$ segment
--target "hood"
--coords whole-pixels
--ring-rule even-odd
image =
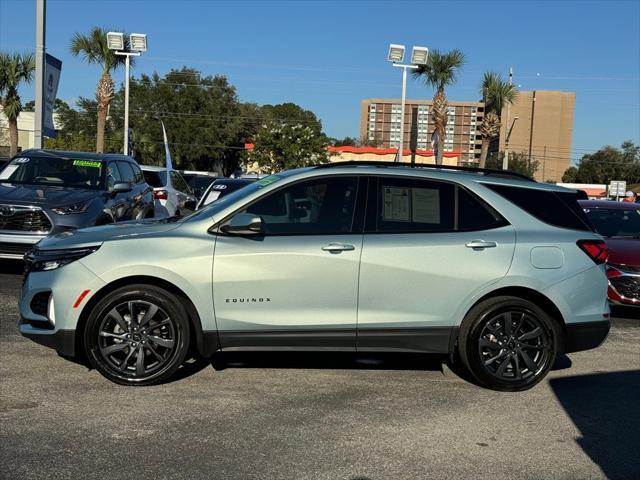
[[[0,183],[0,203],[9,203],[17,205],[35,205],[48,208],[70,204],[88,200],[101,193],[100,191],[92,189],[82,189],[56,186],[34,185],[25,185],[5,183]]]
[[[609,251],[609,258],[608,262],[612,264],[625,265],[640,267],[640,239],[621,239],[605,238]]]
[[[179,227],[181,223],[172,222],[170,219],[148,220],[122,222],[115,224],[80,229],[49,236],[40,241],[36,246],[40,249],[54,249],[81,248],[87,246],[98,245],[109,241],[122,239],[155,235],[164,233]]]

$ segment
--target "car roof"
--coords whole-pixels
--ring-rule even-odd
[[[127,161],[136,163],[134,159],[128,156],[119,154],[87,152],[69,151],[64,151],[40,149],[26,149],[15,156],[35,155],[39,156],[55,158],[63,158],[78,159],[100,161],[116,160]]]
[[[334,164],[325,164],[320,166],[306,167],[286,172],[287,176],[292,174],[305,172],[311,174],[324,175],[332,173],[342,173],[376,175],[387,175],[410,176],[455,182],[468,181],[485,184],[493,184],[557,192],[576,192],[576,189],[570,189],[553,184],[537,182],[524,176],[515,176],[497,171],[476,169],[477,170],[452,169],[445,166],[441,168],[435,165],[418,165],[412,166],[404,164],[397,164],[382,162],[374,162],[358,165],[359,162],[338,162]],[[283,171],[276,175],[282,175]]]
[[[601,200],[580,200],[579,203],[581,207],[586,208],[596,209],[600,208],[605,209],[632,210],[636,210],[640,209],[640,205],[636,203]]]

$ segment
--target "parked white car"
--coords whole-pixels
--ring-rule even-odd
[[[190,213],[195,209],[196,199],[187,183],[177,171],[163,167],[151,166],[146,166],[142,165],[141,168],[146,181],[153,189],[153,194],[155,206],[155,214],[156,218],[161,218],[179,216]]]

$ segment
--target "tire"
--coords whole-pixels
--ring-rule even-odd
[[[108,294],[94,306],[88,318],[84,338],[85,351],[90,362],[103,376],[120,385],[144,386],[162,383],[171,377],[183,363],[188,352],[190,343],[190,332],[188,315],[180,300],[170,292],[155,286],[139,284],[122,287]],[[137,320],[132,322],[132,316]]]
[[[460,331],[458,351],[462,363],[465,368],[482,387],[499,391],[521,391],[530,389],[545,377],[553,365],[556,354],[559,350],[560,331],[556,322],[543,310],[531,302],[522,298],[507,296],[500,296],[484,300],[470,310],[463,321]]]

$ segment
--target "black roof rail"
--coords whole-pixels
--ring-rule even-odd
[[[352,160],[348,161],[332,162],[323,164],[315,165],[315,168],[320,169],[354,166],[400,167],[436,169],[476,173],[487,175],[497,176],[512,177],[533,182],[536,180],[526,175],[506,170],[490,169],[484,168],[446,165],[424,164],[401,162],[369,161]]]

